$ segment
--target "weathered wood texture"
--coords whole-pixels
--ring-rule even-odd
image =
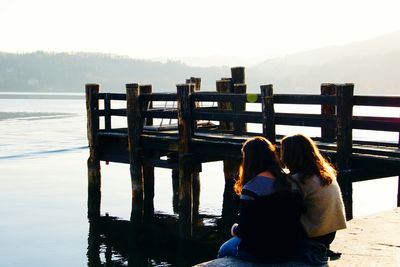
[[[336,164],[338,171],[338,181],[342,191],[342,194],[346,210],[346,215],[347,219],[353,219],[352,192],[352,183],[350,173],[351,166],[350,162],[352,153],[352,122],[353,102],[354,84],[342,84],[336,86],[337,98],[337,155]]]
[[[198,224],[199,222],[199,216],[200,194],[201,190],[200,173],[198,172],[192,172],[192,193],[193,205],[192,203],[193,217],[192,215],[193,224]],[[192,77],[189,79],[189,84],[190,84],[194,85],[190,87],[191,92],[191,96],[194,92],[199,92],[201,88],[201,78]],[[192,118],[193,122],[191,126],[193,130],[197,129],[197,122]],[[196,108],[200,107],[200,104],[195,102],[193,108],[193,109]]]
[[[273,95],[273,86],[271,85],[262,85],[261,88],[262,113],[263,129],[263,134],[270,142],[275,143],[276,143],[275,120],[274,102]]]
[[[150,221],[154,213],[154,189],[155,185],[154,182],[155,178],[154,171],[154,167],[147,165],[143,165],[142,170],[143,179],[144,195],[144,208],[143,212],[145,221]],[[152,94],[152,85],[139,85],[139,95],[146,94]],[[155,156],[155,152],[151,150],[144,150],[144,157],[148,159],[153,159]],[[142,108],[142,112],[152,108],[152,101],[143,101]],[[153,118],[148,118],[144,121],[144,125],[149,126],[153,125]]]
[[[322,139],[333,140],[335,139],[336,135],[336,127],[332,127],[324,126],[322,127],[321,128],[321,135]],[[326,83],[321,85],[321,95],[335,96],[336,94],[336,86],[333,84],[331,84]],[[334,116],[336,113],[336,106],[332,104],[325,104],[321,105],[321,115],[324,116]]]
[[[193,190],[192,181],[192,172],[191,163],[188,157],[190,151],[189,146],[190,139],[192,135],[190,111],[191,112],[190,100],[191,88],[191,84],[182,84],[177,86],[178,117],[179,144],[178,145],[179,156],[178,160],[179,168],[179,232],[181,239],[186,240],[192,238],[193,228],[193,217],[192,209],[193,201],[192,194]]]
[[[151,86],[127,85],[127,94],[99,93],[99,85],[86,85],[86,94],[88,121],[88,135],[90,156],[88,161],[89,183],[89,195],[95,197],[88,200],[89,214],[100,215],[100,160],[130,163],[132,186],[132,220],[141,226],[147,210],[150,218],[154,209],[153,203],[154,191],[154,167],[173,168],[174,188],[180,187],[174,198],[174,209],[179,202],[180,228],[181,239],[190,239],[192,235],[192,226],[197,222],[198,198],[200,191],[200,183],[198,173],[201,169],[201,162],[224,160],[224,174],[225,178],[224,199],[221,221],[230,226],[236,217],[237,197],[233,191],[234,180],[241,159],[240,150],[242,143],[249,137],[259,133],[247,132],[246,123],[255,123],[262,124],[262,134],[273,142],[282,136],[276,136],[275,125],[289,125],[321,127],[321,138],[315,138],[321,151],[335,162],[338,170],[338,180],[342,190],[348,219],[352,218],[352,182],[400,175],[400,137],[398,145],[394,143],[367,141],[352,141],[352,129],[363,129],[400,132],[400,118],[394,117],[352,116],[353,105],[399,107],[400,97],[353,96],[354,84],[322,84],[320,95],[289,94],[273,94],[272,85],[261,86],[261,94],[246,95],[246,86],[244,82],[244,70],[239,68],[232,71],[232,77],[219,80],[216,84],[217,92],[199,92],[201,79],[192,77],[186,80],[187,84],[177,85],[177,93],[151,93]],[[275,113],[274,104],[308,104],[321,105],[321,114]],[[144,123],[148,127],[153,118],[178,119],[178,127],[160,130],[143,129]],[[112,129],[112,116],[127,116],[128,129]],[[177,101],[178,108],[156,108],[151,107],[151,101]],[[197,120],[219,121],[219,127],[205,127],[196,125]],[[127,100],[127,109],[112,109],[112,100]],[[246,103],[261,103],[262,111],[245,111]],[[201,102],[218,102],[218,107],[202,106]],[[105,128],[99,130],[99,118],[104,116]],[[104,109],[99,110],[99,99],[104,101]],[[397,202],[400,206],[400,184]],[[175,155],[176,159],[171,161],[171,155]],[[168,156],[167,160],[159,157]]]
[[[132,191],[132,206],[131,219],[139,232],[143,222],[143,215],[144,185],[142,167],[142,160],[140,154],[140,137],[143,127],[143,121],[141,117],[141,109],[139,99],[139,84],[126,84],[127,104],[128,137],[130,168]]]
[[[241,135],[245,132],[247,132],[247,127],[246,123],[240,122],[233,122],[233,129],[235,134],[237,135]],[[241,112],[246,110],[246,101],[244,100],[240,102],[235,102],[232,104],[234,113],[237,114]],[[246,84],[242,83],[237,83],[235,84],[234,85],[234,94],[246,94],[247,88]]]
[[[97,95],[99,93],[100,87],[98,84],[86,84],[85,88],[86,94],[87,127],[87,135],[89,146],[89,157],[87,161],[88,173],[88,216],[89,220],[95,219],[100,216],[101,194],[101,181],[100,162],[98,154],[98,139],[97,134],[99,127],[99,118],[97,112],[99,105]]]

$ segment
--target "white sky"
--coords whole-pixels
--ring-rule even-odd
[[[138,58],[171,57],[202,57],[218,55],[225,56],[250,57],[280,55],[331,45],[349,43],[353,41],[364,40],[387,33],[400,30],[400,0],[378,0],[374,1],[342,0],[329,1],[321,0],[240,0],[147,0],[143,1],[107,0],[0,0],[0,51],[9,52],[27,52],[39,50],[58,52],[63,51],[71,52],[78,51],[115,53]]]

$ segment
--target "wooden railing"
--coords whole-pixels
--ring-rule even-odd
[[[322,152],[334,160],[338,170],[338,177],[346,207],[348,218],[352,218],[352,182],[396,175],[400,175],[400,155],[399,142],[369,141],[353,140],[353,129],[393,132],[400,133],[400,119],[395,113],[393,117],[363,116],[353,116],[353,106],[391,107],[400,108],[400,96],[354,96],[354,84],[322,84],[320,95],[298,94],[274,94],[272,85],[262,85],[260,94],[246,94],[242,84],[235,84],[235,90],[220,90],[220,92],[195,92],[193,83],[177,85],[177,93],[151,93],[151,86],[127,85],[127,94],[98,93],[98,86],[90,85],[87,90],[88,116],[88,134],[92,157],[99,159],[96,151],[99,145],[99,136],[118,136],[126,139],[129,153],[129,160],[120,160],[131,164],[131,173],[134,191],[133,196],[136,200],[136,206],[131,214],[140,214],[140,209],[143,194],[141,166],[146,164],[161,167],[178,168],[181,172],[180,185],[187,189],[182,191],[181,199],[191,198],[186,194],[191,186],[185,176],[190,176],[195,169],[194,165],[200,162],[230,158],[240,158],[240,146],[247,137],[255,135],[263,135],[276,144],[282,136],[276,134],[276,125],[316,127],[321,129],[320,136],[314,137]],[[275,107],[280,104],[301,105],[321,105],[321,114],[308,114],[275,112]],[[141,150],[150,149],[176,153],[177,162],[170,164],[157,159],[146,159]],[[127,117],[127,130],[113,127],[113,116]],[[169,126],[165,132],[162,127],[155,127],[157,119],[177,120],[177,124]],[[259,124],[262,130],[258,133],[253,132],[245,126],[250,123]],[[126,101],[127,108],[112,108],[113,101]],[[259,111],[247,111],[245,105],[255,103],[260,107]],[[159,103],[167,101],[176,101],[176,107],[162,107]],[[182,201],[182,213],[190,213],[189,202]],[[104,129],[99,128],[99,119],[104,119]],[[224,89],[224,80],[217,87]],[[204,128],[204,121],[213,122]],[[99,109],[99,101],[103,101],[103,108]],[[400,186],[398,200],[400,206]]]

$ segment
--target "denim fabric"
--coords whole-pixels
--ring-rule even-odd
[[[223,244],[222,245],[219,250],[217,258],[221,258],[223,257],[230,256],[245,260],[251,261],[254,260],[254,257],[248,253],[244,251],[239,250],[239,245],[241,241],[240,237],[234,236]]]

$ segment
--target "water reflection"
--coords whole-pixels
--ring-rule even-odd
[[[184,242],[179,241],[177,217],[172,215],[156,214],[153,218],[151,222],[146,223],[145,229],[140,237],[134,233],[132,222],[105,215],[89,221],[88,247],[87,251],[88,267],[107,266],[133,266],[137,267],[164,266],[173,266],[184,267],[189,266],[215,258],[219,246],[226,237],[222,236],[218,233],[218,218],[205,215],[200,215],[200,222],[195,228],[195,237],[194,241]]]

